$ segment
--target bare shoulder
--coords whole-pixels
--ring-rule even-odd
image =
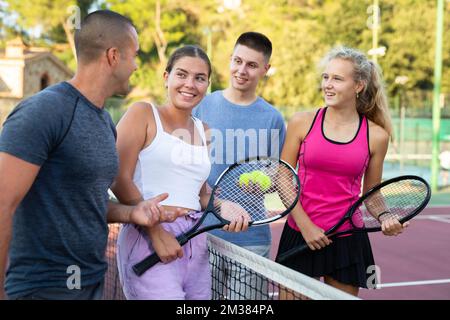
[[[142,101],[139,101],[134,103],[127,109],[127,113],[130,113],[134,115],[148,115],[153,114],[153,111],[150,103]]]
[[[288,126],[288,130],[292,131],[293,129],[299,136],[303,137],[306,136],[306,135],[310,128],[314,120],[317,111],[306,111],[304,112],[298,112],[293,115],[289,121]]]
[[[383,128],[375,123],[369,120],[369,134],[370,140],[374,142],[375,144],[382,143],[388,143],[389,139],[389,135],[387,131]]]
[[[389,134],[385,129],[380,126],[369,120],[369,148],[372,156],[379,155],[384,158],[388,148],[389,142]]]
[[[131,106],[130,105],[124,115],[119,123],[125,121],[130,121],[136,124],[143,123],[147,124],[150,122],[154,122],[153,110],[150,103],[141,101],[133,103]]]
[[[289,121],[289,125],[291,124],[297,126],[310,126],[312,123],[314,119],[316,112],[312,111],[307,111],[303,112],[298,112],[293,115]]]

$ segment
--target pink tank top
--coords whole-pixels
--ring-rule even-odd
[[[365,116],[361,116],[358,130],[352,140],[348,142],[337,142],[327,138],[322,130],[327,108],[318,110],[308,133],[300,146],[298,162],[298,173],[301,185],[300,201],[303,208],[314,224],[326,231],[337,223],[343,216],[348,209],[359,197],[361,190],[361,181],[368,164],[370,156],[368,137],[368,122]],[[293,218],[289,215],[288,224],[292,229],[299,230]],[[338,231],[349,229],[350,225],[346,223]]]

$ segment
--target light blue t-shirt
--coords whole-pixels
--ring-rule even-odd
[[[286,133],[284,121],[281,113],[259,96],[252,104],[244,106],[233,104],[223,96],[223,91],[217,91],[206,96],[193,111],[193,115],[206,123],[211,130],[211,140],[210,153],[212,165],[211,172],[207,182],[212,187],[222,172],[235,162],[258,156],[279,158]],[[272,242],[269,225],[250,227],[247,232],[233,233],[217,230],[210,232],[221,238],[241,246],[249,246],[268,245]]]

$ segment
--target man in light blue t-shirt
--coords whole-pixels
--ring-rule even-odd
[[[270,67],[269,61],[272,51],[272,45],[269,39],[262,34],[254,32],[245,32],[237,39],[231,59],[230,66],[230,84],[226,89],[217,91],[205,97],[192,114],[207,123],[210,128],[212,170],[207,182],[212,187],[220,174],[229,166],[238,161],[257,156],[279,157],[285,136],[285,127],[282,115],[271,105],[256,94],[256,89],[259,82],[266,74]],[[247,232],[237,233],[228,233],[221,230],[212,231],[213,234],[265,257],[269,257],[271,242],[271,233],[268,225],[249,228]],[[253,299],[259,298],[240,295],[233,298],[238,299],[242,298]],[[240,275],[248,284],[248,275]],[[230,270],[221,270],[225,273],[230,273]]]

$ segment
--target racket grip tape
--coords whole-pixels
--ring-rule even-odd
[[[182,246],[188,242],[189,241],[189,237],[188,237],[184,234],[180,234],[180,235],[176,237],[177,241],[179,242],[180,246]]]
[[[156,253],[153,253],[138,263],[132,266],[133,270],[137,276],[141,276],[143,274],[149,269],[159,262],[161,261],[159,257]]]

